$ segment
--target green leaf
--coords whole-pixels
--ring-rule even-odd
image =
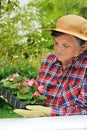
[[[30,93],[23,94],[20,92],[18,92],[17,95],[18,99],[32,99],[33,95],[34,94]]]
[[[24,94],[30,91],[30,87],[29,86],[25,86],[24,88],[23,86],[24,92]]]
[[[21,82],[25,81],[23,80],[25,79],[21,76],[14,78],[14,83]]]

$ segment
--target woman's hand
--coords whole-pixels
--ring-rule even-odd
[[[14,112],[22,116],[32,118],[37,117],[50,116],[51,114],[51,108],[50,107],[46,107],[38,105],[28,105],[27,107],[26,105],[26,110],[22,109],[15,109]]]

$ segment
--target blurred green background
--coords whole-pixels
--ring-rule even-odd
[[[22,75],[24,75],[30,78],[36,78],[39,70],[40,65],[45,55],[50,52],[53,52],[53,40],[51,36],[50,35],[50,31],[43,30],[41,29],[48,28],[55,28],[55,25],[58,18],[64,15],[69,14],[76,14],[84,17],[87,18],[87,0],[28,0],[27,4],[21,5],[19,1],[20,0],[0,0],[0,80],[7,77],[9,75],[17,72],[18,73]],[[0,98],[0,118],[6,118],[21,117],[13,112],[13,107]]]

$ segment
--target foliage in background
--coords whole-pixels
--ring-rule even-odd
[[[87,0],[79,1],[81,0],[48,0],[31,0],[28,4],[21,7],[18,1],[19,0],[0,0],[0,51],[0,59],[2,62],[3,65],[3,59],[5,63],[6,61],[6,67],[9,66],[9,62],[12,69],[14,65],[16,69],[17,65],[18,66],[24,65],[24,69],[26,69],[25,62],[26,59],[27,65],[32,66],[38,70],[40,65],[43,58],[48,52],[53,51],[53,41],[50,35],[50,32],[48,31],[43,31],[39,28],[55,27],[55,24],[58,18],[63,15],[68,14],[77,14],[87,16],[86,6],[87,4]],[[10,72],[11,74],[13,70],[11,69],[8,74],[8,76]],[[85,10],[83,13],[83,8],[85,8]]]
[[[81,0],[48,0],[31,0],[28,4],[21,7],[18,1],[19,0],[0,0],[0,51],[0,71],[1,69],[0,74],[1,79],[10,74],[17,71],[18,72],[26,74],[28,70],[29,73],[38,71],[42,60],[45,55],[51,51],[53,51],[53,40],[50,35],[50,31],[43,31],[39,28],[44,28],[51,27],[55,28],[55,24],[58,18],[63,15],[68,14],[77,14],[87,16],[86,6],[87,4],[87,0],[79,1]],[[83,11],[84,7],[85,9],[84,13]],[[2,68],[3,65],[3,70]]]
[[[48,28],[50,27],[55,28],[55,24],[58,18],[64,15],[69,14],[77,14],[83,16],[87,19],[87,0],[29,0],[29,3],[21,7],[19,1],[17,0],[0,0],[0,79],[2,79],[14,73],[18,73],[24,76],[24,75],[30,78],[36,78],[42,60],[46,54],[53,51],[53,40],[51,36],[49,31],[42,31],[42,28]]]

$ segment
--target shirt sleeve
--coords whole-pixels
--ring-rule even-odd
[[[57,107],[56,105],[56,107],[52,107],[52,116],[67,115],[87,115],[87,69],[86,72],[84,80],[82,84],[81,90],[77,98],[76,97],[76,102],[74,106],[67,107],[63,108],[62,105]]]

